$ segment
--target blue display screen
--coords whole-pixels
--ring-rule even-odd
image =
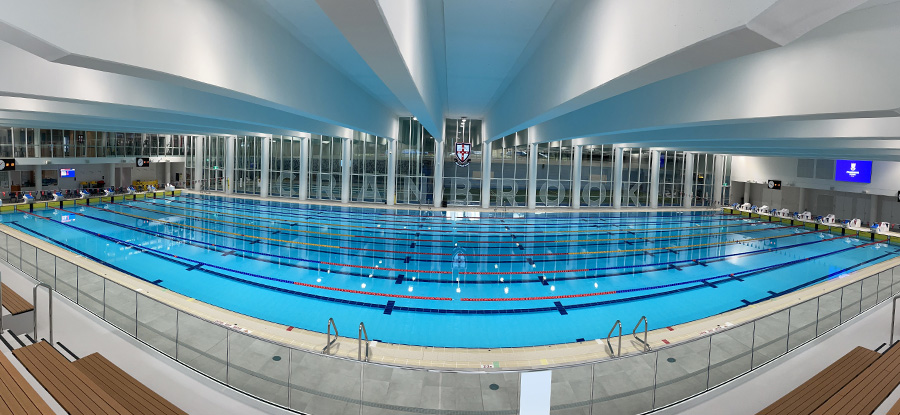
[[[835,165],[835,180],[840,181],[863,183],[870,183],[872,175],[872,161],[844,160],[836,160]]]
[[[60,169],[60,177],[75,177],[75,169]]]

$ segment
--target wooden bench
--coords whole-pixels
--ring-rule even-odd
[[[33,305],[8,287],[8,286],[0,282],[0,289],[2,289],[2,307],[8,310],[13,315],[19,314],[34,310]]]
[[[860,347],[856,347],[848,353],[808,380],[757,414],[762,415],[809,415],[849,383],[873,363],[879,359],[881,355],[877,352]]]
[[[134,415],[114,399],[45,341],[14,350],[13,354],[63,408],[67,412],[74,415],[118,415],[125,414]]]
[[[74,361],[74,365],[123,406],[133,413],[139,414],[187,415],[186,413],[132,377],[97,352]]]
[[[900,383],[900,348],[892,346],[875,362],[816,410],[812,414],[819,415],[840,415],[871,414],[889,395]]]
[[[51,415],[55,413],[49,406],[39,395],[12,364],[5,355],[0,354],[0,415]]]

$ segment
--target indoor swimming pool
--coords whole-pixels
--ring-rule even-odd
[[[548,345],[603,339],[617,319],[629,328],[645,315],[652,329],[669,327],[754,304],[896,257],[896,247],[802,227],[725,215],[718,211],[537,213],[440,212],[323,206],[191,194],[181,196],[3,214],[2,223],[166,289],[229,310],[279,324],[324,333],[329,318],[354,338],[357,324],[364,321],[369,337],[383,342],[424,346],[482,348]]]

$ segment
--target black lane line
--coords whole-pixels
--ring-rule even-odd
[[[553,303],[560,314],[561,315],[568,315],[568,313],[563,305],[558,301],[557,301]]]

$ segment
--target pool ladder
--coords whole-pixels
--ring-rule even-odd
[[[607,345],[612,356],[621,356],[622,330],[622,324],[620,320],[617,320],[610,330],[606,339]],[[643,315],[634,328],[632,334],[635,339],[643,345],[643,352],[649,352],[651,349],[647,340],[648,332],[648,319]],[[611,343],[611,337],[616,328],[618,328],[618,348],[614,349]],[[638,336],[637,331],[642,322],[644,325],[644,338],[642,339]]]
[[[358,360],[368,362],[370,354],[369,353],[369,345],[370,343],[365,326],[362,321],[359,325],[358,348]],[[365,340],[365,355],[363,360],[362,349],[362,343],[364,338]]]
[[[337,341],[338,337],[338,331],[335,324],[333,318],[329,318],[327,328],[327,342],[323,350],[323,354],[327,354],[333,344]],[[334,328],[334,339],[331,338],[331,329]]]

